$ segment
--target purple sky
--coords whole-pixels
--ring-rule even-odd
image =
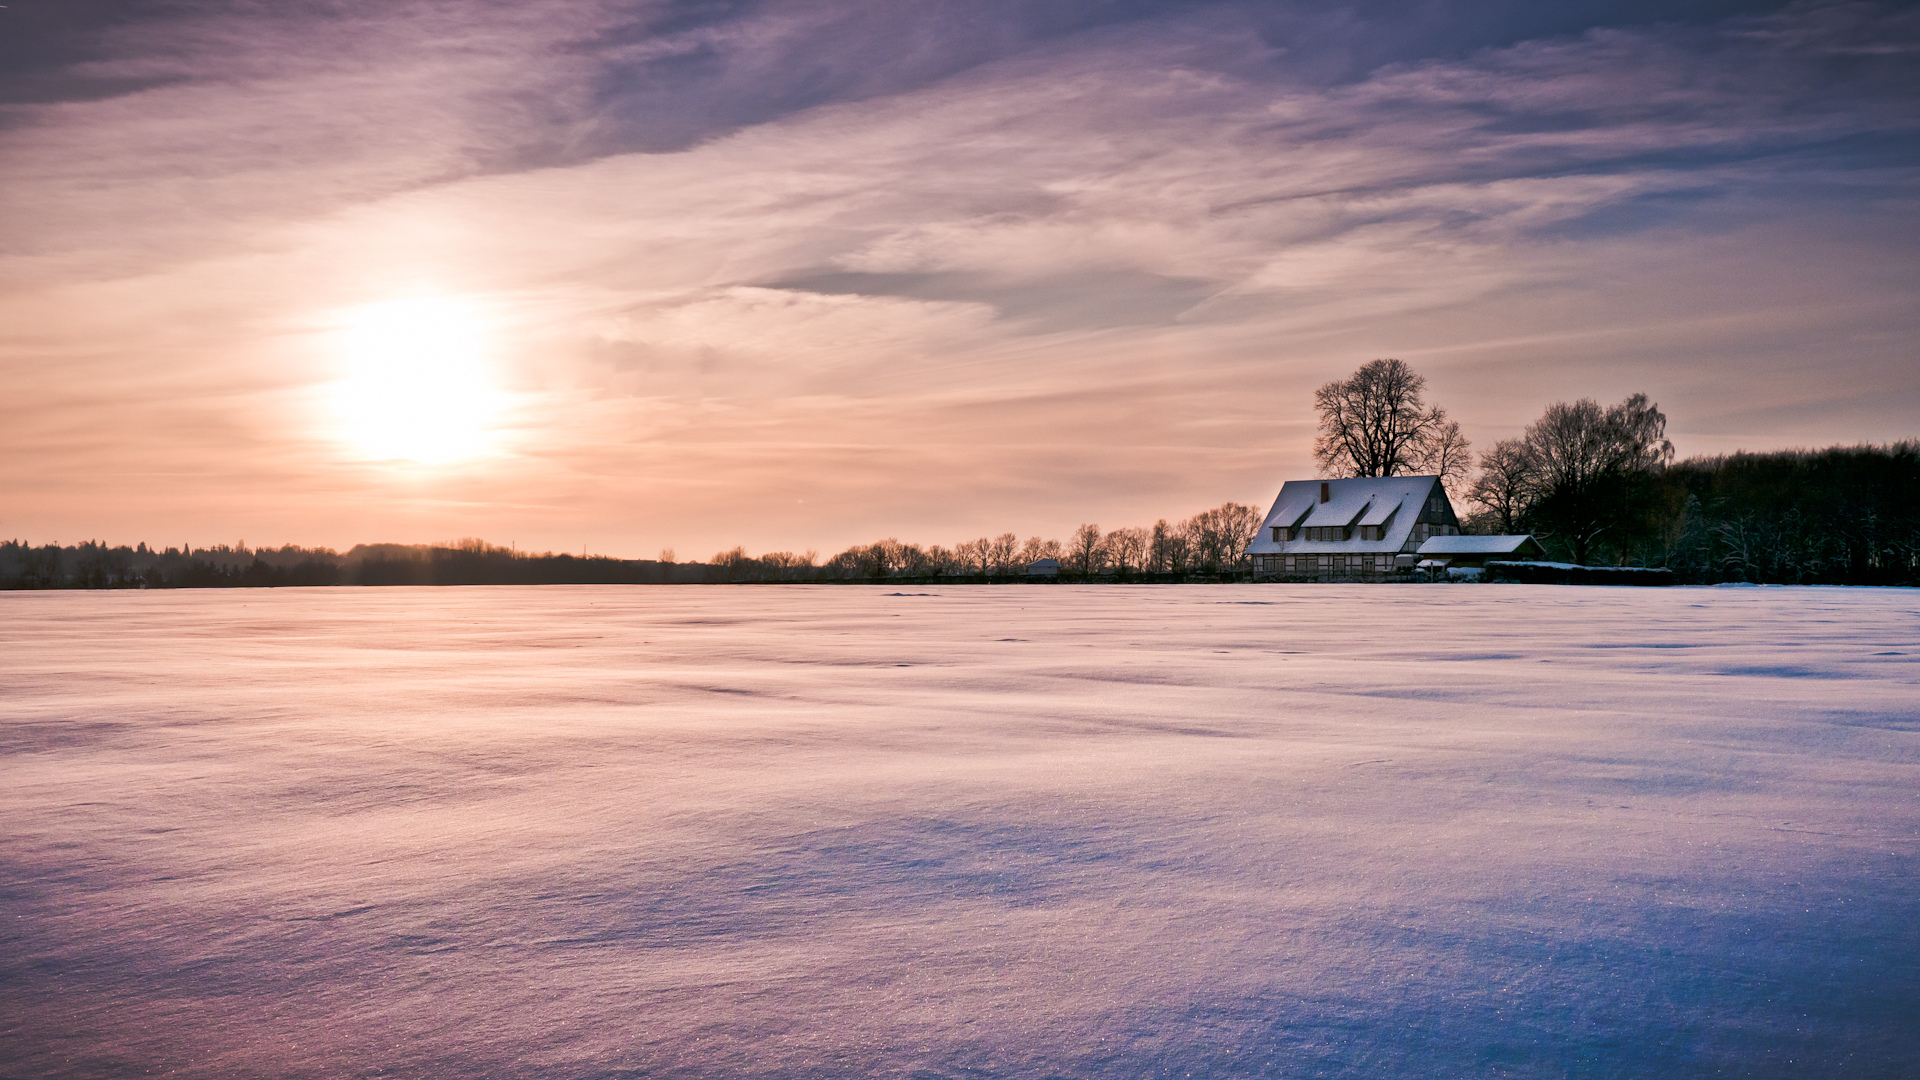
[[[1107,2],[507,3],[161,4],[9,0],[0,26],[0,535],[45,541],[317,543],[481,537],[533,547],[702,558],[720,546],[825,551],[883,536],[942,543],[999,531],[1062,536],[1083,520],[1117,528],[1235,500],[1265,504],[1283,480],[1311,475],[1312,388],[1378,356],[1406,358],[1479,446],[1515,434],[1553,400],[1652,394],[1682,455],[1919,436],[1920,15],[1878,4],[1163,4]]]

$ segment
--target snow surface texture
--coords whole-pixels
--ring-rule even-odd
[[[0,595],[0,853],[0,1076],[947,1077],[1867,1077],[1920,1075],[1920,687],[1920,594],[1892,590],[1250,585],[1102,587],[597,587],[46,593]]]

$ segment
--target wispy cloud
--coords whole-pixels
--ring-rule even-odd
[[[868,530],[1058,529],[1080,517],[1182,512],[1227,497],[1251,498],[1304,463],[1310,387],[1375,355],[1406,354],[1481,438],[1506,433],[1556,397],[1654,392],[1691,448],[1906,435],[1915,408],[1910,342],[1917,128],[1914,14],[1870,5],[1817,5],[1682,24],[1613,25],[1423,54],[1409,44],[1367,68],[1372,12],[1240,7],[761,5],[723,11],[659,3],[345,6],[324,17],[222,11],[138,24],[75,70],[136,89],[104,99],[13,105],[0,156],[11,238],[0,268],[9,378],[50,407],[20,405],[9,454],[105,498],[109,461],[178,469],[237,453],[277,478],[265,519],[312,530],[355,482],[394,508],[432,488],[459,508],[442,533],[603,524],[606,547],[717,541],[828,547]],[[339,450],[312,404],[330,375],[328,313],[417,292],[464,296],[495,312],[503,380],[519,396],[508,456],[401,482]],[[1786,403],[1838,396],[1857,404],[1787,420]],[[87,421],[110,433],[82,446],[48,432]],[[223,414],[202,439],[178,437],[181,416]]]

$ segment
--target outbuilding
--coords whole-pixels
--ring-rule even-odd
[[[1432,566],[1438,569],[1453,569],[1483,566],[1490,558],[1505,561],[1540,561],[1546,558],[1546,550],[1529,534],[1513,535],[1465,535],[1435,536],[1424,541],[1415,552],[1422,567]]]

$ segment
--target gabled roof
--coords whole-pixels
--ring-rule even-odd
[[[1540,547],[1530,534],[1512,535],[1485,535],[1435,536],[1424,541],[1416,553],[1422,556],[1499,555],[1516,553],[1524,549],[1528,551],[1541,551]]]
[[[1248,545],[1247,554],[1312,553],[1397,553],[1404,546],[1426,500],[1438,487],[1437,475],[1290,481],[1284,484],[1257,537]],[[1391,522],[1382,540],[1312,541],[1299,540],[1275,542],[1271,539],[1273,526],[1308,528],[1330,526],[1381,525],[1391,517]],[[1327,487],[1328,501],[1320,502],[1321,485]]]

